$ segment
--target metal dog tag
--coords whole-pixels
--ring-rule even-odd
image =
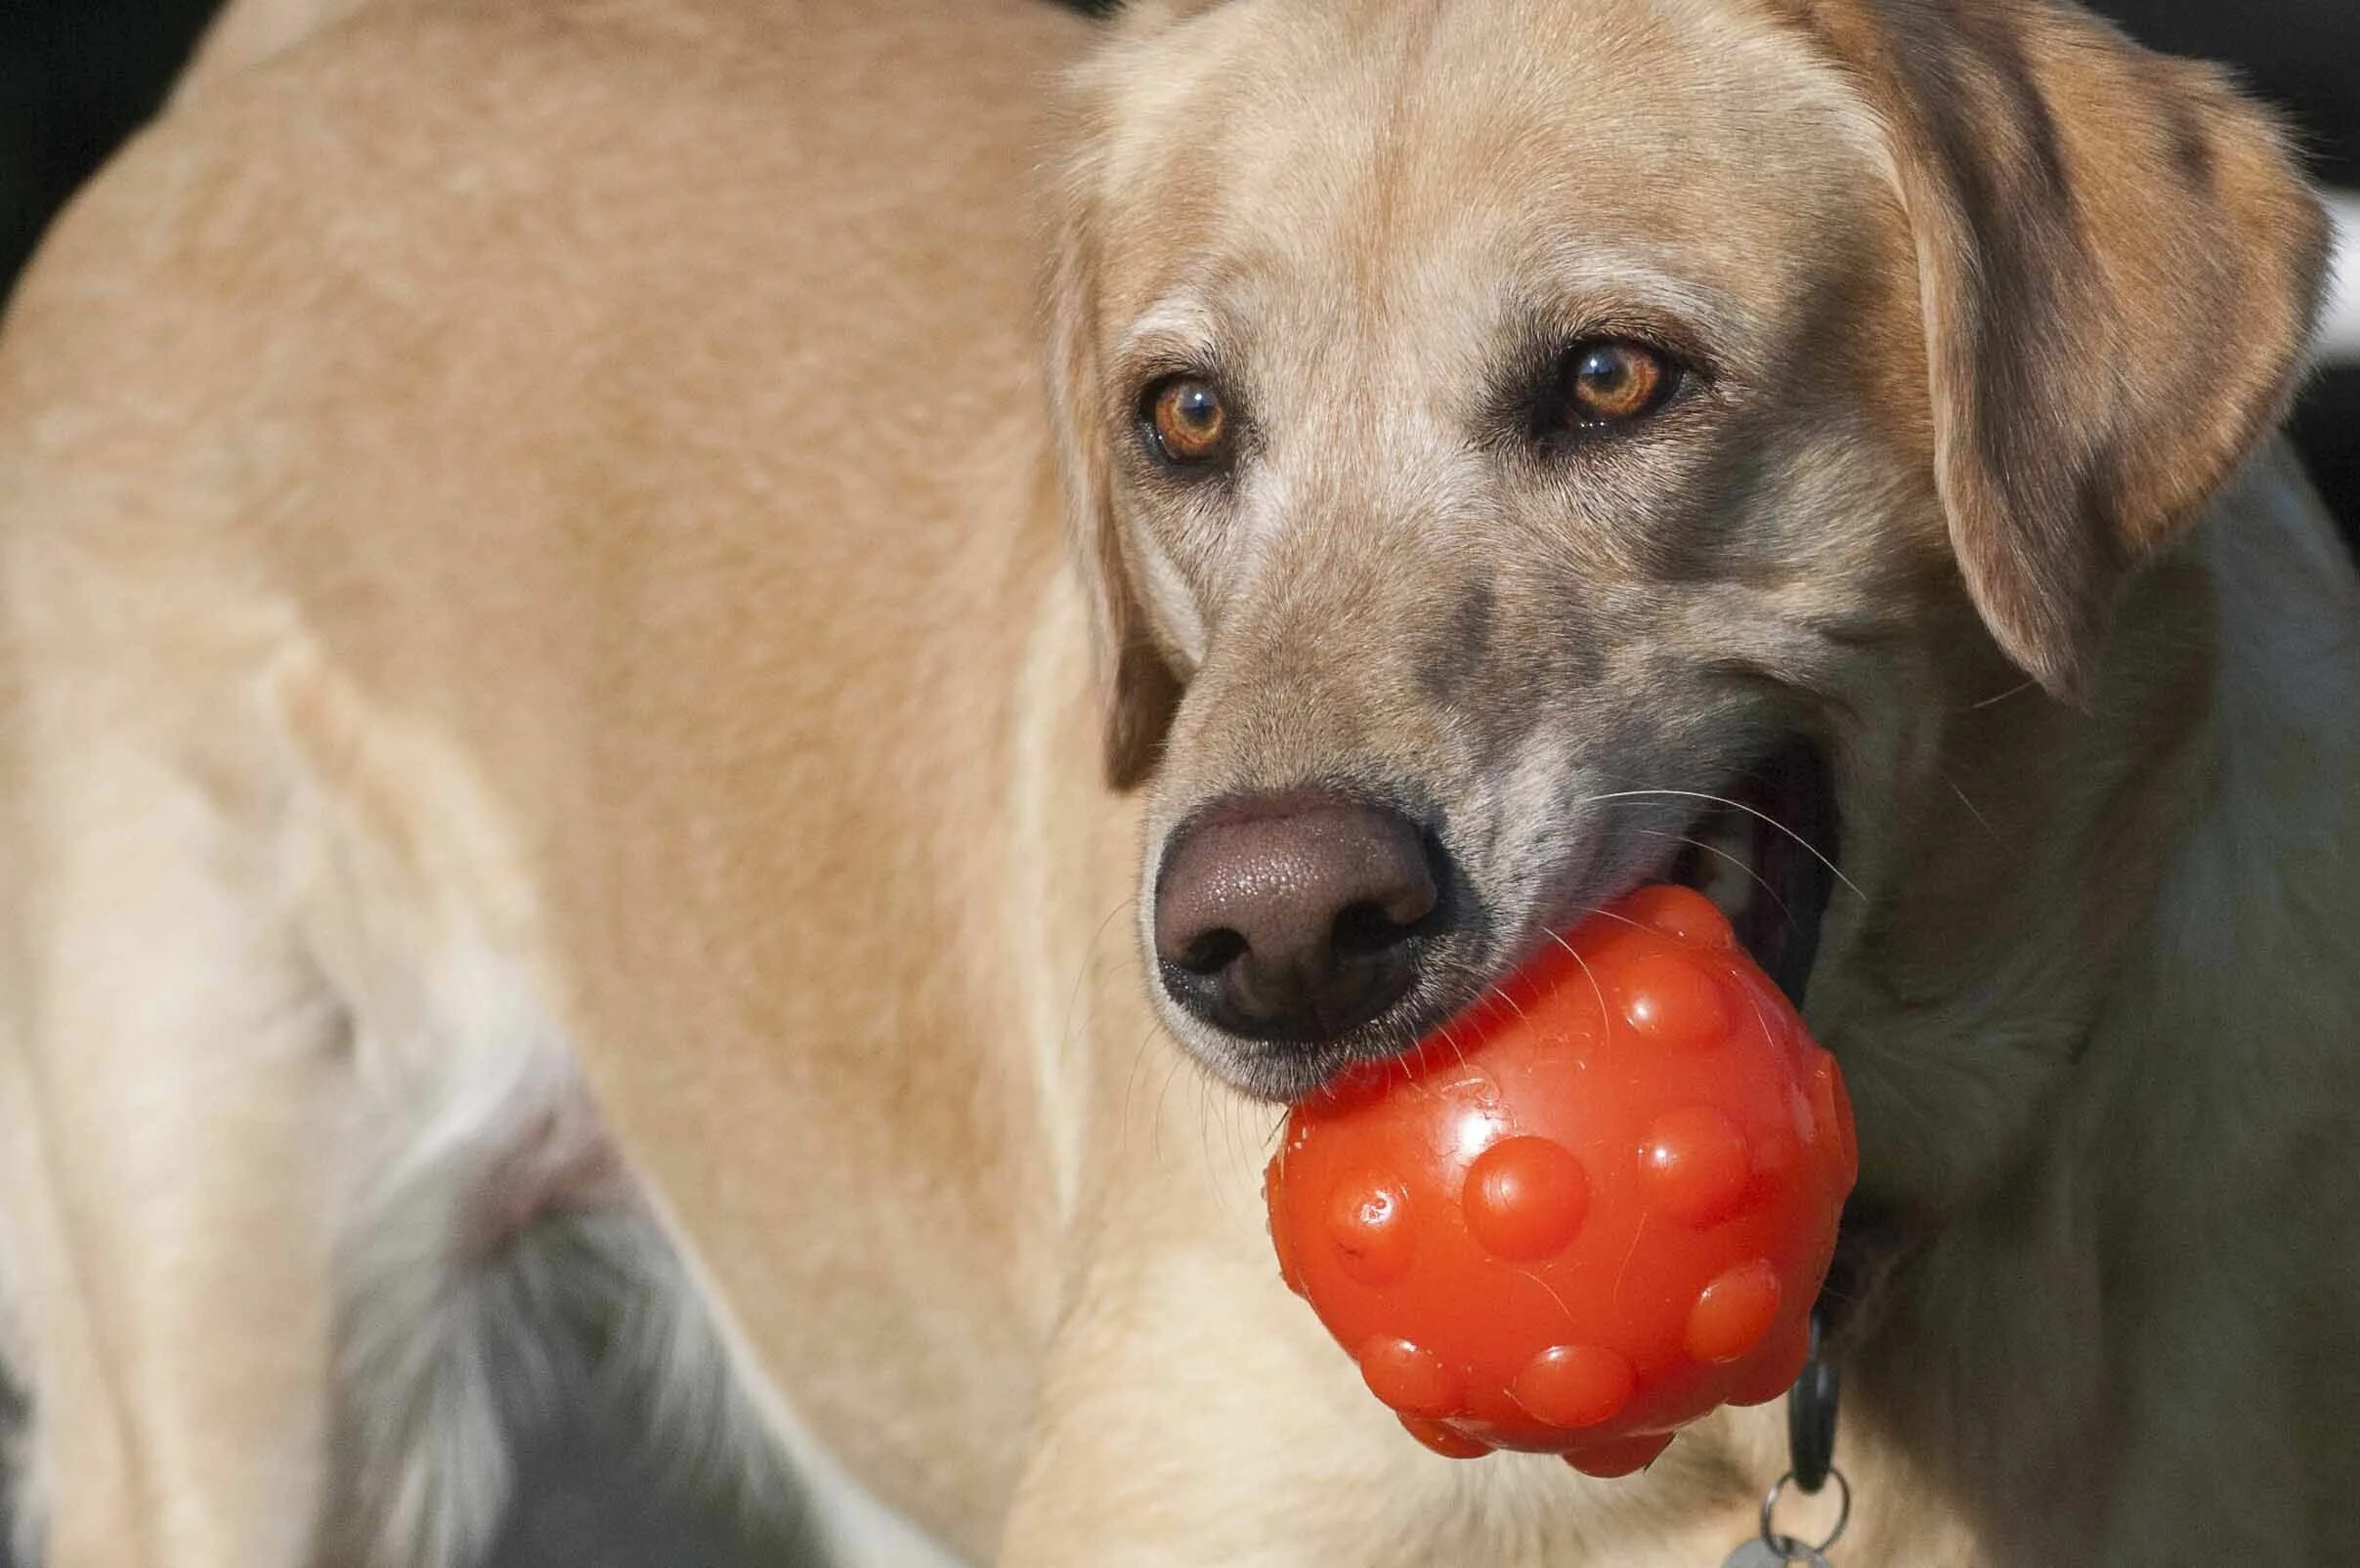
[[[1756,1537],[1740,1545],[1725,1561],[1723,1568],[1831,1568],[1824,1556],[1800,1543],[1787,1542],[1790,1551],[1765,1538]]]

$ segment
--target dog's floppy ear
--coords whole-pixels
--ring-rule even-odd
[[[2324,213],[2297,174],[2276,123],[2210,67],[2148,53],[2078,7],[2046,0],[1980,5],[1945,0],[1789,0],[1865,90],[1888,133],[1917,255],[1933,414],[1936,479],[1966,588],[2002,649],[2054,695],[2081,696],[2124,573],[2173,535],[2282,414],[2317,308],[2329,248]]]
[[[1105,706],[1103,753],[1106,778],[1115,788],[1133,788],[1152,770],[1180,698],[1180,681],[1155,643],[1130,569],[1115,509],[1097,339],[1096,212],[1098,199],[1094,160],[1086,151],[1068,167],[1051,195],[1050,260],[1044,275],[1044,314],[1051,430],[1074,563],[1093,605]]]

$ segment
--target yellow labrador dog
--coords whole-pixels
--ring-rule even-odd
[[[0,1155],[30,1507],[51,1568],[457,1568],[478,1552],[505,1493],[499,1390],[542,1323],[605,1294],[669,1436],[754,1472],[802,1440],[962,1558],[1031,1568],[1710,1566],[1746,1539],[1786,1453],[1777,1407],[1712,1419],[1641,1477],[1595,1483],[1537,1457],[1453,1463],[1409,1441],[1276,1279],[1255,1196],[1278,1099],[1405,1044],[1590,907],[1661,874],[1710,886],[1846,1064],[1864,1136],[1864,1181],[1830,1305],[1849,1392],[1837,1456],[1857,1494],[1845,1561],[1934,1567],[2348,1562],[2360,1465],[2360,587],[2272,426],[2297,371],[2323,266],[2323,224],[2270,120],[2207,68],[2147,55],[2062,0],[1252,0],[1140,4],[1109,33],[1031,0],[450,0],[355,6],[246,0],[159,125],[78,202],[11,306],[0,341],[0,800],[5,804]]]

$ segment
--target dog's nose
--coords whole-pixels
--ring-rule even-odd
[[[1431,842],[1416,823],[1395,810],[1330,793],[1298,792],[1284,795],[1233,797],[1198,817],[1170,843],[1156,892],[1155,941],[1162,983],[1177,1002],[1217,1027],[1249,1038],[1313,1042],[1333,1038],[1382,1013],[1406,992],[1417,975],[1417,942],[1438,908],[1441,878]]]

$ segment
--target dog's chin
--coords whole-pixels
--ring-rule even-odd
[[[1818,951],[1823,917],[1837,879],[1838,822],[1829,769],[1816,744],[1796,737],[1782,742],[1715,794],[1678,838],[1677,852],[1648,864],[1624,886],[1593,891],[1578,907],[1585,911],[1647,882],[1674,881],[1699,889],[1726,913],[1739,941],[1773,981],[1799,1005]],[[1376,1019],[1321,1041],[1264,1041],[1235,1037],[1181,1016],[1168,1021],[1194,1055],[1230,1086],[1264,1100],[1292,1103],[1319,1089],[1347,1068],[1403,1055],[1498,982],[1497,957],[1488,963],[1439,942],[1423,955],[1420,978],[1411,993]]]

